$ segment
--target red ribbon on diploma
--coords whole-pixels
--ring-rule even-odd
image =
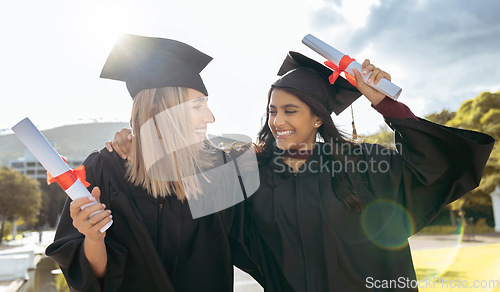
[[[81,165],[76,168],[68,170],[68,171],[54,178],[48,171],[47,174],[47,182],[49,186],[52,183],[57,182],[65,191],[75,183],[78,178],[83,184],[87,188],[91,184],[86,181],[86,173],[84,165]],[[62,158],[67,164],[67,161],[62,157]]]
[[[339,63],[339,67],[330,61],[325,61],[324,63],[327,67],[332,68],[334,72],[330,75],[329,80],[331,84],[334,84],[341,72],[344,72],[347,80],[351,84],[356,87],[356,82],[355,77],[345,72],[345,69],[349,66],[351,62],[355,61],[355,59],[348,56],[349,55],[344,55],[341,59]]]

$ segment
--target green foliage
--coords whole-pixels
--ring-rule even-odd
[[[494,133],[490,133],[491,128],[498,125],[500,116],[500,92],[494,93],[484,92],[475,98],[465,101],[458,110],[455,117],[447,123],[447,126],[457,127],[484,132],[494,136]]]
[[[483,92],[475,98],[465,101],[461,106],[454,117],[446,123],[446,126],[454,127],[478,131],[491,135],[497,142],[500,138],[500,92],[495,93]],[[500,185],[500,149],[497,143],[492,152],[484,170],[481,182],[478,188],[470,192],[460,199],[463,203],[464,209],[472,210],[481,209],[480,206],[487,206],[491,208],[491,199],[489,195],[494,189],[496,185]]]
[[[495,228],[488,226],[488,224],[486,222],[486,218],[479,218],[472,228],[472,231],[475,233],[486,233],[495,231]]]
[[[8,236],[12,237],[13,225],[11,222],[7,221],[5,224],[4,229],[4,235],[2,236],[2,240],[0,240],[0,242],[4,240],[8,239]]]
[[[467,232],[471,234],[476,234],[493,232],[495,229],[487,225],[485,218],[480,218],[477,222],[472,225],[466,227],[466,231],[462,230],[462,226],[440,225],[427,226],[422,229],[418,234],[459,234],[462,232]]]
[[[38,227],[41,227],[47,224],[51,227],[56,227],[58,217],[61,212],[65,202],[67,195],[61,187],[56,183],[49,185],[45,182],[40,182],[41,187],[42,203],[38,218]]]
[[[389,148],[395,148],[394,143],[394,133],[388,126],[384,125],[385,126],[381,126],[379,132],[373,135],[367,136],[363,138],[363,142],[366,143],[379,144]]]
[[[486,222],[486,218],[481,218],[473,225],[472,232],[475,233],[485,233],[494,232],[494,228],[489,226]]]
[[[5,166],[0,169],[0,217],[2,227],[0,231],[0,241],[3,236],[4,227],[7,220],[14,220],[21,217],[27,224],[32,225],[36,223],[36,217],[39,211],[41,203],[41,196],[39,188],[39,183],[35,180],[10,168]]]
[[[435,225],[431,226],[427,226],[425,227],[420,231],[417,233],[419,234],[459,234],[461,230],[461,226],[441,225]]]
[[[459,109],[455,117],[446,124],[447,126],[456,127],[483,132],[492,136],[497,142],[500,138],[500,92],[494,93],[484,92],[475,98],[464,102]],[[485,168],[482,180],[480,186],[472,193],[483,194],[489,194],[494,190],[495,186],[500,184],[500,146],[496,143]],[[483,204],[485,202],[476,202]]]
[[[435,123],[443,125],[447,123],[447,122],[451,120],[456,116],[456,112],[451,112],[445,109],[440,113],[433,113],[426,116],[425,119]]]

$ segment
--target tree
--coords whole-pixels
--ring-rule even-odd
[[[490,135],[498,141],[500,138],[500,93],[483,92],[475,98],[465,101],[461,106],[454,117],[445,124],[449,126],[484,132]],[[496,143],[486,165],[481,182],[478,188],[470,192],[459,200],[463,200],[463,209],[467,214],[468,217],[473,217],[476,221],[482,217],[487,219],[490,223],[493,223],[492,204],[489,194],[494,190],[495,186],[500,184],[500,148]]]
[[[448,126],[457,127],[466,129],[480,131],[489,134],[497,141],[500,139],[500,92],[495,93],[483,92],[475,98],[465,101],[458,110],[455,117],[445,124]],[[489,195],[494,189],[496,185],[500,185],[500,148],[496,142],[484,171],[480,186],[465,196],[464,209],[471,213],[480,212],[482,206],[487,206],[491,210],[491,199]]]
[[[36,217],[41,205],[41,194],[39,188],[39,183],[35,180],[15,170],[5,166],[0,169],[0,218],[1,222],[0,237],[0,244],[4,235],[5,223],[9,220],[16,220],[21,217],[28,224],[32,225],[36,223]]]
[[[58,218],[61,212],[67,197],[67,195],[61,187],[56,183],[48,185],[45,181],[40,181],[40,186],[42,197],[42,203],[38,218],[38,223],[37,227],[41,228],[45,226],[55,227],[57,223]]]

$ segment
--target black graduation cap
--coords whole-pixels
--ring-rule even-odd
[[[329,76],[333,73],[332,69],[305,56],[296,52],[290,51],[279,70],[278,76],[283,76],[275,82],[271,87],[284,88],[292,88],[314,99],[322,104],[330,113],[333,112],[338,115],[358,98],[362,95],[357,88],[349,83],[346,79],[341,76],[337,78],[334,84],[329,83]]]
[[[213,58],[184,43],[175,40],[160,38],[142,36],[129,34],[125,34],[118,40],[110,53],[102,70],[100,77],[116,80],[125,81],[128,89],[132,98],[142,90],[151,88],[170,87],[168,86],[185,87],[195,89],[207,95],[208,93],[199,73],[200,73]]]

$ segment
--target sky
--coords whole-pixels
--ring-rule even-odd
[[[96,0],[59,0],[41,1],[27,0],[22,1],[3,1],[0,5],[0,33],[2,40],[0,51],[0,81],[2,92],[0,111],[0,133],[5,133],[21,119],[28,116],[41,130],[74,123],[98,121],[129,121],[132,101],[123,82],[99,78],[100,71],[115,41],[124,33],[175,39],[189,44],[215,58],[202,73],[209,95],[209,105],[217,119],[209,128],[209,134],[242,134],[255,138],[263,122],[269,87],[277,78],[277,72],[288,51],[297,51],[321,62],[323,58],[301,43],[302,38],[310,33],[361,62],[366,59],[391,74],[393,82],[404,90],[398,100],[409,106],[416,115],[423,116],[446,109],[456,111],[461,103],[485,91],[500,91],[500,1],[433,0],[398,1],[394,0],[259,0],[251,1],[217,0],[208,1]],[[384,124],[383,118],[372,108],[366,98],[362,97],[352,105],[358,134],[372,134]],[[347,110],[333,120],[345,131],[351,133],[351,111]]]

